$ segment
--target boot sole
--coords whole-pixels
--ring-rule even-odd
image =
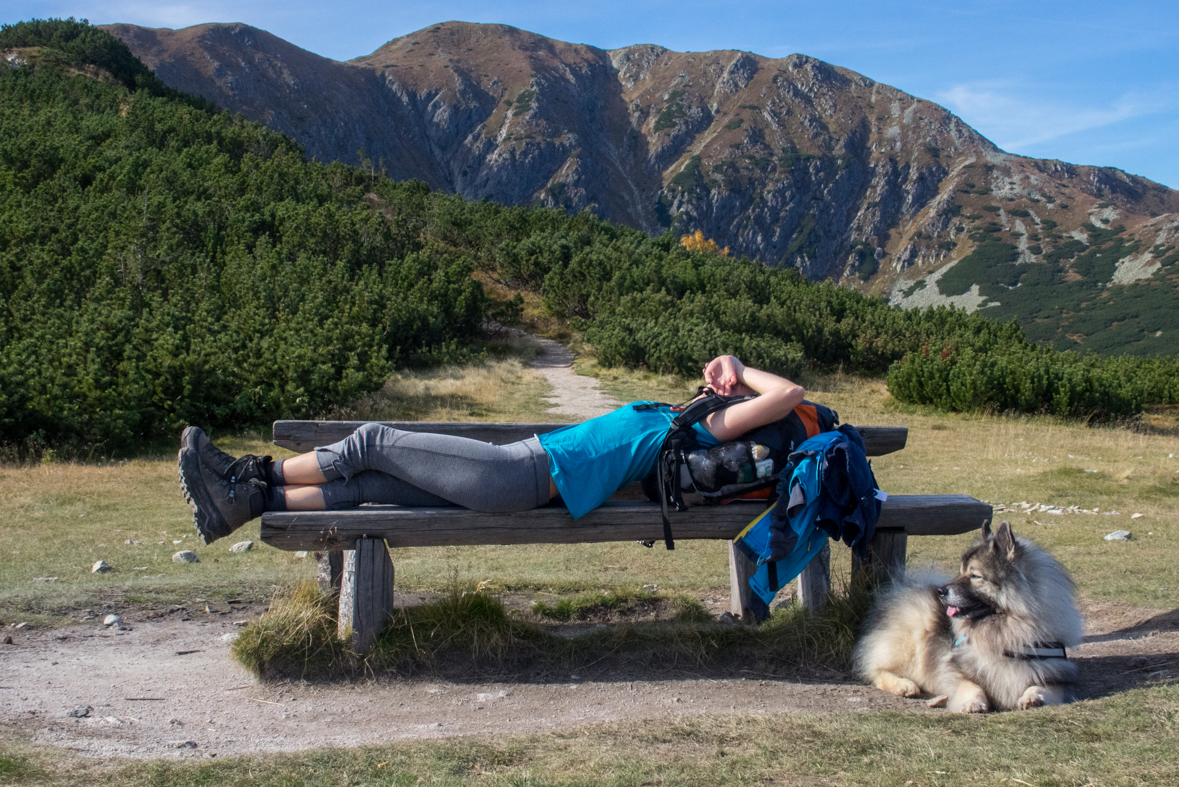
[[[178,474],[183,497],[192,510],[194,525],[203,543],[207,545],[232,531],[221,518],[201,478],[202,465],[196,443],[200,430],[190,427],[185,429],[182,435],[182,446],[178,453]],[[216,530],[221,532],[215,535]]]

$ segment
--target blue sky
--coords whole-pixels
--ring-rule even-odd
[[[1060,0],[855,1],[744,0],[740,3],[597,0],[593,2],[525,2],[420,0],[410,3],[286,0],[212,0],[205,2],[126,0],[8,0],[0,11],[0,22],[70,15],[96,23],[120,22],[175,28],[207,22],[242,22],[260,27],[316,54],[343,60],[369,53],[388,40],[445,20],[504,23],[563,40],[614,48],[637,43],[655,43],[676,50],[743,49],[774,58],[801,51],[947,107],[1005,150],[1024,155],[1120,168],[1179,189],[1179,3],[1174,0]]]

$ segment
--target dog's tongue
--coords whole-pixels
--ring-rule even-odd
[[[959,612],[959,608],[955,606],[948,606],[946,610],[946,614],[951,617],[955,616]]]

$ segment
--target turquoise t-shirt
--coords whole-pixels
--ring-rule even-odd
[[[608,414],[538,436],[540,442],[549,457],[551,474],[559,492],[574,519],[579,518],[599,506],[619,489],[646,476],[653,466],[675,414],[667,406],[635,411],[633,405],[647,402],[636,402],[624,406]],[[710,447],[720,444],[699,422],[695,426],[701,446]]]

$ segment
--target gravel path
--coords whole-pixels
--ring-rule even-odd
[[[529,336],[541,349],[541,353],[531,364],[532,368],[537,369],[554,389],[554,393],[547,398],[553,403],[547,412],[576,421],[585,420],[605,414],[619,407],[622,403],[602,392],[596,379],[576,374],[573,369],[574,354],[556,341],[534,336]]]

